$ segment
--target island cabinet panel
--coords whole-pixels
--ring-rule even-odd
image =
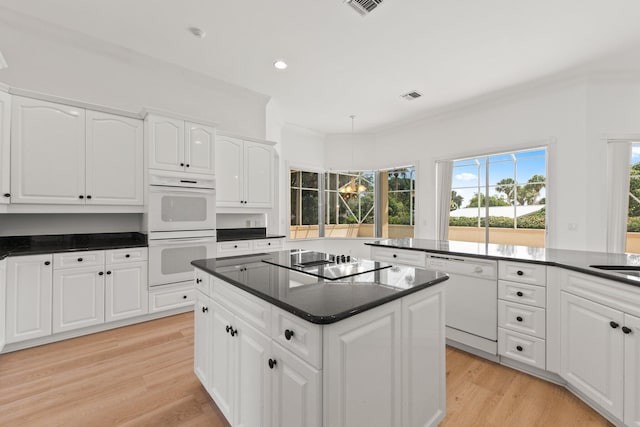
[[[402,301],[402,347],[404,351],[402,357],[402,426],[409,427],[437,426],[444,417],[446,406],[445,398],[446,394],[445,325],[445,300],[443,292],[437,292],[425,298],[421,293],[407,296]]]
[[[210,341],[207,351],[210,362],[210,386],[209,391],[222,413],[230,422],[233,420],[232,401],[234,397],[236,380],[237,340],[235,335],[230,335],[230,328],[235,327],[234,316],[227,310],[209,298],[207,307],[209,312],[204,314],[210,319],[210,326],[208,330]]]
[[[198,294],[195,304],[194,311],[194,335],[199,338],[194,340],[194,372],[207,391],[211,393],[211,359],[210,355],[211,351],[211,322],[209,319],[211,315],[209,312],[211,311],[209,298],[202,294]]]
[[[625,336],[625,382],[624,421],[627,426],[640,427],[640,318],[633,316],[625,315],[623,332]]]
[[[401,426],[401,420],[401,302],[397,300],[325,327],[324,332],[324,411],[325,425],[335,427],[367,426],[372,427]]]

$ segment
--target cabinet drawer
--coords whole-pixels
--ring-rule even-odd
[[[99,266],[103,268],[105,260],[105,251],[97,251],[71,252],[54,254],[53,260],[54,270],[59,269],[81,267]]]
[[[383,261],[395,264],[399,264],[422,268],[426,268],[426,253],[419,251],[401,250],[390,248],[384,248],[372,246],[371,251],[371,258],[374,260]]]
[[[304,360],[318,369],[322,369],[322,339],[321,326],[307,322],[302,319],[276,307],[272,307],[272,324],[271,337],[286,349],[299,356]]]
[[[499,300],[498,303],[498,326],[541,338],[545,338],[546,311],[540,308]]]
[[[271,305],[268,303],[248,293],[238,289],[218,278],[211,276],[212,285],[210,286],[213,299],[262,333],[268,336],[271,334]]]
[[[140,247],[136,248],[130,248],[110,250],[106,250],[106,263],[109,264],[132,262],[146,261],[148,259],[147,254],[148,250],[144,247]]]
[[[217,243],[217,251],[218,255],[224,255],[226,254],[231,255],[239,253],[243,253],[251,251],[251,241],[247,240],[245,241],[233,241],[227,242]]]
[[[280,237],[276,239],[272,239],[256,240],[252,243],[254,243],[254,249],[258,251],[262,251],[279,250],[283,248],[284,242]]]
[[[546,266],[537,264],[506,261],[499,261],[499,269],[498,278],[502,280],[506,280],[521,283],[531,284],[541,286],[546,286]]]
[[[194,271],[195,288],[200,291],[207,296],[211,296],[210,283],[210,275],[203,271],[196,268]]]
[[[192,282],[184,284],[168,285],[150,288],[149,295],[149,312],[157,312],[192,305],[194,304],[196,292]]]
[[[544,308],[546,307],[546,287],[530,285],[507,281],[500,280],[498,283],[498,297],[501,299],[534,306]]]
[[[498,353],[502,356],[507,357],[520,362],[534,366],[541,369],[546,369],[546,364],[545,360],[546,344],[544,340],[502,328],[498,328]]]

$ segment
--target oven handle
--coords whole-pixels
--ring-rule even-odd
[[[196,243],[216,243],[216,237],[208,237],[206,238],[181,238],[165,239],[149,240],[149,246],[152,247],[172,245],[181,245],[187,243],[187,244]]]
[[[149,191],[153,193],[170,194],[175,194],[194,193],[211,195],[215,195],[215,189],[211,188],[203,188],[185,187],[171,186],[149,185]]]

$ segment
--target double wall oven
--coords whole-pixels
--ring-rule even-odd
[[[186,177],[182,174],[169,172],[151,172],[148,190],[148,208],[145,220],[149,238],[149,286],[156,286],[190,281],[194,270],[189,262],[198,259],[215,257],[216,246],[215,177],[206,175]]]

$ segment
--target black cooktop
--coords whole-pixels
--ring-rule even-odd
[[[281,257],[277,260],[265,259],[262,262],[297,271],[328,280],[338,280],[353,276],[385,269],[390,268],[390,264],[367,260],[360,260],[354,257],[347,255],[337,255],[305,250],[291,250],[288,258],[283,262]]]

